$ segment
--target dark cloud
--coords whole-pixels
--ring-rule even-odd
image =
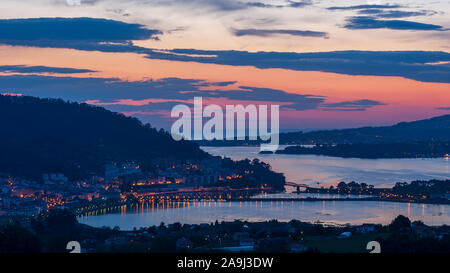
[[[385,105],[386,104],[377,101],[364,99],[363,100],[349,101],[334,103],[326,103],[321,105],[322,110],[327,111],[364,111],[375,106]]]
[[[67,74],[84,73],[97,72],[92,70],[86,69],[65,68],[59,67],[36,66],[13,65],[8,65],[4,66],[0,66],[0,72],[17,73],[39,73],[62,74]]]
[[[294,8],[299,8],[312,5],[314,3],[310,0],[304,0],[302,1],[286,1],[288,2],[288,6]]]
[[[98,100],[104,103],[112,103],[122,99],[142,100],[146,99],[191,100],[195,96],[200,96],[204,98],[223,98],[231,100],[248,101],[258,101],[270,103],[275,102],[284,102],[288,104],[287,108],[299,110],[316,109],[324,102],[324,98],[317,96],[287,93],[281,90],[249,87],[240,87],[239,89],[223,91],[214,89],[214,87],[221,86],[226,86],[229,82],[208,82],[200,80],[190,79],[168,78],[154,81],[152,80],[133,82],[126,82],[113,78],[88,78],[60,77],[29,75],[0,76],[0,86],[2,86],[2,91],[10,93],[22,93],[20,94],[42,97],[62,98],[69,100],[82,102],[88,100]],[[202,90],[201,87],[212,87],[212,90]],[[126,110],[131,111],[132,106]]]
[[[397,10],[405,6],[397,5],[390,5],[361,5],[338,7],[331,7],[327,10],[356,10],[358,14],[366,16],[356,16],[348,18],[346,28],[353,29],[371,29],[384,28],[400,30],[443,30],[443,26],[422,23],[409,21],[395,20],[378,20],[381,19],[389,19],[410,17],[419,16],[430,16],[435,14],[438,12],[427,10],[413,11]]]
[[[369,9],[394,9],[403,7],[400,5],[391,5],[385,4],[387,5],[381,4],[366,4],[368,5],[364,5],[344,6],[339,6],[329,7],[328,10],[350,10]]]
[[[101,43],[122,43],[126,44],[133,40],[138,40],[157,39],[157,35],[162,33],[160,31],[147,29],[138,24],[129,24],[124,22],[104,19],[88,18],[30,18],[28,19],[0,19],[0,43],[9,44],[23,44],[40,46],[45,44],[56,45],[60,45],[74,42],[80,44],[95,46]]]
[[[146,122],[151,122],[154,126],[167,127],[170,120],[167,115],[171,110],[173,106],[183,101],[191,100],[196,96],[200,96],[206,99],[224,99],[240,101],[245,105],[245,100],[250,104],[256,103],[267,104],[281,103],[281,109],[288,110],[306,110],[343,111],[354,110],[362,111],[374,106],[382,104],[373,101],[363,100],[355,102],[347,102],[331,104],[325,104],[326,97],[304,94],[296,94],[274,89],[243,86],[234,90],[223,91],[214,89],[215,86],[225,86],[228,82],[208,82],[200,80],[190,79],[168,78],[155,81],[151,80],[135,82],[126,82],[113,78],[96,78],[62,77],[31,75],[2,75],[0,79],[0,84],[3,93],[19,93],[25,95],[41,97],[60,98],[67,100],[80,102],[91,101],[113,111],[122,112],[135,116]],[[121,100],[130,100],[141,101],[142,105],[132,105],[128,103],[121,102]],[[163,101],[155,101],[145,102],[146,99],[159,99]],[[210,87],[207,91],[201,89],[205,86]],[[189,103],[181,103],[191,106]]]
[[[360,14],[375,16],[378,18],[402,18],[406,17],[423,16],[430,16],[436,14],[436,12],[423,10],[421,11],[410,11],[394,10],[372,9],[364,9],[357,12]]]
[[[314,3],[310,0],[298,1],[288,1],[290,0],[286,1],[286,4],[278,4],[280,5],[269,4],[261,2],[245,2],[245,5],[250,7],[269,8],[282,8],[286,7],[295,8],[301,8],[303,7],[312,5]]]
[[[279,102],[287,103],[288,104],[280,108],[285,108],[299,110],[307,110],[316,109],[324,102],[325,98],[323,97],[304,94],[295,94],[289,93],[279,90],[267,88],[259,88],[246,86],[242,86],[239,88],[244,90],[238,90],[222,92],[218,95],[221,97],[224,97],[231,100],[250,101],[256,101]],[[213,91],[211,92],[207,92],[209,96],[217,92]]]
[[[354,16],[356,17],[351,17],[347,19],[347,23],[344,27],[348,29],[383,29],[381,28],[400,30],[436,30],[441,31],[446,30],[442,26],[430,24],[421,23],[412,21],[396,20],[379,20],[374,17],[358,16]]]
[[[237,82],[235,81],[228,81],[226,82],[217,82],[213,83],[214,86],[218,86],[223,87],[235,84]]]
[[[12,93],[17,92],[25,95],[60,98],[77,101],[97,100],[101,103],[109,103],[108,107],[112,107],[116,110],[120,109],[121,112],[145,111],[152,109],[164,110],[168,111],[172,108],[155,108],[155,106],[171,105],[172,102],[163,102],[166,104],[160,104],[153,102],[138,106],[133,105],[113,104],[124,99],[138,100],[153,99],[178,100],[190,100],[197,96],[205,98],[213,98],[252,102],[256,101],[269,104],[282,103],[281,109],[303,110],[326,109],[341,109],[366,108],[382,104],[373,101],[365,100],[332,104],[325,104],[325,97],[315,95],[287,93],[285,91],[267,88],[259,88],[247,86],[240,86],[239,89],[223,91],[219,90],[201,90],[202,87],[224,86],[227,82],[209,82],[192,79],[169,78],[153,81],[126,82],[111,78],[79,78],[65,77],[12,75],[14,76],[0,76],[0,84],[3,90]]]
[[[258,36],[265,37],[274,35],[279,34],[283,34],[295,36],[308,37],[317,37],[328,38],[328,33],[324,32],[313,31],[307,30],[297,30],[275,29],[234,29],[233,32],[235,36]]]
[[[268,4],[260,2],[246,2],[245,5],[250,7],[267,8],[280,8],[285,7],[282,5],[276,5]]]
[[[135,46],[131,42],[117,43],[87,42],[79,30],[77,41],[73,35],[70,42],[64,41],[69,34],[62,33],[60,38],[54,34],[42,34],[43,40],[37,39],[38,35],[33,36],[35,40],[27,39],[25,34],[12,34],[8,36],[0,36],[0,44],[62,48],[67,48],[90,51],[117,52],[130,52],[143,54],[152,59],[157,59],[242,66],[252,66],[260,68],[278,68],[302,71],[319,71],[353,75],[398,76],[425,82],[437,82],[450,83],[450,66],[441,63],[450,61],[450,53],[444,52],[404,51],[348,51],[305,53],[283,52],[257,52],[235,51],[210,51],[190,49],[178,49],[162,51]],[[137,35],[121,34],[123,39],[136,38]],[[0,25],[9,20],[0,20]],[[56,37],[52,40],[47,38],[50,36]],[[39,19],[30,21],[39,23]],[[5,29],[1,27],[0,34]],[[17,40],[18,35],[23,40]],[[35,25],[32,29],[38,29]]]
[[[260,68],[281,68],[302,71],[319,71],[353,75],[398,76],[426,82],[439,82],[450,83],[450,66],[443,64],[429,64],[450,61],[450,53],[442,52],[410,51],[379,51],[348,51],[305,53],[273,52],[220,51],[208,51],[189,49],[176,49],[169,52],[158,54],[152,54],[149,58],[174,60],[181,61],[194,61],[204,63],[211,63],[228,65],[253,66]]]
[[[450,107],[438,107],[440,108],[436,108],[439,110],[450,111]]]

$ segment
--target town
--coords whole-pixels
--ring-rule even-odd
[[[101,204],[111,205],[140,200],[149,200],[159,197],[175,196],[182,194],[188,198],[205,198],[228,199],[243,195],[248,196],[256,192],[269,192],[278,191],[284,186],[284,177],[277,175],[280,179],[278,186],[269,182],[261,185],[252,181],[259,180],[257,172],[262,170],[276,175],[270,171],[268,165],[256,160],[237,162],[219,157],[211,157],[201,160],[172,161],[166,160],[155,161],[154,170],[144,172],[136,162],[126,162],[121,164],[112,162],[106,165],[104,175],[100,176],[94,174],[89,178],[78,181],[71,181],[64,174],[58,173],[42,174],[42,180],[36,181],[12,177],[5,174],[0,176],[0,215],[3,219],[10,217],[32,217],[48,211],[54,208],[65,208],[81,213],[91,208],[94,203],[97,207]],[[275,178],[272,183],[276,182]]]
[[[235,201],[278,201],[282,200],[301,201],[333,200],[346,201],[360,200],[371,201],[384,201],[418,203],[450,204],[450,181],[414,181],[410,183],[397,183],[393,188],[376,188],[372,185],[360,184],[353,181],[349,183],[341,182],[334,186],[317,188],[310,186],[284,181],[284,176],[271,172],[268,165],[257,160],[236,162],[223,157],[212,157],[195,161],[177,161],[159,160],[152,171],[143,171],[139,164],[132,162],[106,164],[104,175],[93,175],[89,178],[78,181],[71,181],[62,173],[43,174],[41,180],[37,181],[15,178],[4,174],[0,176],[0,222],[7,223],[15,219],[26,219],[43,214],[54,208],[70,209],[78,215],[105,208],[112,208],[128,204],[147,202],[162,202],[202,200]],[[297,197],[277,199],[273,198],[258,198],[254,196],[285,191],[285,186],[291,186],[297,189],[293,193],[316,193],[319,197]],[[265,180],[261,179],[261,168],[258,176],[257,165],[270,174]],[[328,194],[334,194],[344,196],[336,199],[319,196]]]

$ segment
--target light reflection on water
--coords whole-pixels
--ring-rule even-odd
[[[118,226],[124,230],[155,225],[159,225],[162,221],[167,224],[176,222],[194,224],[218,221],[231,221],[238,219],[253,221],[263,221],[275,219],[282,221],[289,221],[293,219],[312,222],[318,221],[341,224],[381,223],[386,224],[400,214],[407,216],[412,220],[420,220],[430,225],[450,224],[450,205],[414,204],[373,201],[329,201],[303,202],[297,201],[259,202],[255,201],[239,202],[200,202],[176,202],[159,204],[153,203],[144,203],[137,206],[122,207],[118,210],[104,210],[79,218],[79,222],[95,226]],[[349,181],[363,182],[377,186],[392,186],[397,182],[408,182],[419,179],[425,180],[434,179],[450,179],[449,168],[450,161],[441,158],[431,159],[380,159],[376,160],[356,159],[347,159],[310,155],[258,155],[259,147],[202,147],[206,151],[215,155],[224,155],[235,159],[258,158],[270,164],[275,171],[283,172],[286,176],[288,181],[305,183],[314,186],[327,186],[342,181]],[[296,198],[297,194],[277,194],[271,197],[289,197]],[[333,195],[325,196],[321,197],[330,198],[339,197]],[[312,193],[311,197],[320,197]],[[298,197],[308,197],[309,195],[301,195]]]
[[[233,221],[237,219],[252,221],[265,221],[275,219],[282,221],[289,221],[293,219],[312,222],[319,221],[329,223],[344,224],[348,223],[352,224],[375,223],[387,224],[400,214],[407,216],[412,220],[420,220],[430,225],[450,224],[450,205],[415,204],[372,201],[276,201],[269,202],[255,201],[230,202],[226,201],[192,201],[190,202],[153,203],[143,203],[136,205],[130,205],[111,211],[104,210],[80,217],[79,222],[97,227],[106,226],[112,227],[117,226],[124,230],[155,225],[159,225],[162,221],[167,224],[178,222],[191,224],[210,223],[216,221]]]
[[[285,174],[287,181],[304,183],[313,186],[324,186],[335,185],[341,181],[349,182],[354,181],[361,183],[362,182],[380,187],[391,187],[397,182],[410,182],[414,180],[450,179],[449,165],[450,161],[443,158],[409,159],[370,159],[342,158],[312,155],[306,155],[258,154],[260,147],[202,147],[203,150],[214,155],[220,155],[230,157],[236,160],[248,158],[257,158],[270,164],[274,170]]]
[[[366,195],[344,194],[330,194],[308,193],[303,193],[285,192],[287,193],[282,193],[268,194],[266,193],[253,196],[250,198],[274,198],[295,199],[315,198],[324,199],[344,199],[348,198],[353,199],[359,199],[370,198],[371,196]],[[293,190],[292,187],[287,187],[287,190]]]

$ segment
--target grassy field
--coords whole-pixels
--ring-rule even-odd
[[[390,234],[386,233],[375,233],[373,234],[362,234],[352,235],[351,237],[347,238],[340,239],[335,237],[319,236],[308,236],[304,238],[303,244],[309,247],[316,248],[321,252],[328,253],[368,253],[368,250],[366,250],[367,242],[374,241],[378,238],[385,238]]]

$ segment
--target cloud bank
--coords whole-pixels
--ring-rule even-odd
[[[235,36],[255,36],[266,37],[279,34],[306,37],[312,37],[329,38],[328,33],[324,32],[313,31],[307,30],[296,30],[276,29],[234,29],[233,32]]]
[[[143,54],[152,59],[157,59],[239,66],[253,66],[259,68],[277,68],[301,71],[318,71],[353,75],[397,76],[425,82],[433,82],[450,83],[450,67],[444,63],[450,61],[450,53],[429,51],[343,51],[306,53],[284,52],[259,52],[182,49],[165,50],[165,51],[136,46],[129,40],[138,39],[151,39],[157,37],[159,31],[146,29],[139,25],[101,19],[83,18],[56,18],[52,19],[28,19],[0,20],[0,44],[43,47],[64,48],[91,51],[116,52],[126,52]],[[411,23],[403,23],[407,21],[389,20],[381,23],[374,19],[369,20],[365,18],[349,21],[350,28],[367,27],[377,28],[384,27],[389,27],[421,29],[426,28],[439,29],[439,26]],[[280,31],[266,30],[248,30],[241,30],[240,35],[272,35]],[[322,38],[324,33],[296,32],[285,30],[285,34],[294,35],[315,35]],[[67,33],[60,27],[60,22],[66,22],[75,33]],[[100,27],[92,30],[80,31],[74,26],[80,27],[91,28]],[[98,31],[104,32],[100,36],[96,35]],[[49,33],[48,29],[56,31]],[[35,33],[28,35],[31,30]]]
[[[27,19],[0,19],[0,42],[6,44],[23,44],[39,46],[46,43],[60,45],[67,43],[74,43],[92,45],[97,45],[101,43],[128,43],[133,40],[137,40],[158,39],[158,34],[162,34],[162,31],[147,29],[138,24],[129,24],[124,22],[104,19],[92,18],[29,18]]]
[[[354,16],[356,17],[351,17],[347,19],[347,23],[344,27],[348,29],[381,29],[408,30],[438,31],[442,31],[446,30],[442,26],[438,25],[421,23],[412,21],[398,20],[381,20],[374,17],[366,16]]]

